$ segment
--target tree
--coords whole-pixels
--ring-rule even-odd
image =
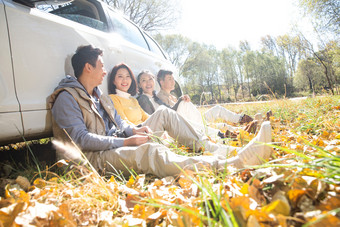
[[[237,101],[237,94],[240,87],[239,70],[237,69],[239,69],[237,65],[238,64],[237,59],[237,52],[235,49],[231,48],[226,48],[228,49],[223,49],[221,53],[221,58],[220,62],[221,74],[223,75],[224,81],[227,87],[233,89],[235,101]]]
[[[286,64],[289,71],[290,81],[289,85],[293,87],[293,77],[296,69],[299,51],[300,44],[300,40],[299,36],[292,37],[288,35],[285,35],[277,37],[276,42],[279,49],[280,49],[283,56],[286,61]]]
[[[175,0],[170,1],[166,0],[105,0],[107,3],[117,9],[121,10],[131,20],[145,30],[150,32],[155,31],[163,30],[173,28],[177,23],[177,21],[180,16],[181,11],[178,7],[179,3]]]
[[[333,95],[335,94],[334,92],[333,85],[335,81],[332,81],[333,70],[331,60],[328,55],[329,51],[326,44],[324,49],[320,51],[316,51],[314,48],[313,44],[308,40],[301,34],[300,37],[302,37],[303,41],[302,43],[305,45],[304,48],[305,50],[309,51],[322,66],[324,70],[324,74],[326,78],[328,83],[328,87],[331,91]],[[340,47],[338,45],[335,50]],[[329,53],[333,53],[332,51]]]
[[[339,35],[340,31],[340,1],[338,0],[299,0],[300,4],[300,6],[304,9],[306,14],[311,14],[315,19],[315,20],[319,25],[318,27],[335,33],[335,34]]]
[[[187,92],[190,96],[200,96],[204,92],[210,92],[212,97],[212,101],[214,101],[217,95],[216,90],[218,83],[218,52],[214,46],[210,46],[193,42],[189,47],[189,52],[191,53],[183,66],[182,74],[186,81],[185,88]]]
[[[245,54],[243,56],[243,62],[244,66],[243,68],[245,75],[245,79],[247,79],[247,84],[249,95],[250,98],[251,96],[251,82],[252,80],[255,76],[255,70],[256,54],[254,51],[248,50],[247,50]]]
[[[262,51],[265,52],[269,52],[273,54],[274,55],[279,56],[279,52],[277,47],[276,40],[275,38],[269,35],[268,35],[264,37],[261,37]]]
[[[168,55],[169,56],[169,60],[178,68],[180,77],[182,75],[183,67],[190,56],[192,54],[190,50],[193,50],[189,48],[192,42],[191,40],[179,34],[175,34],[162,36],[161,34],[158,34],[154,37]]]
[[[315,62],[315,59],[311,58],[307,59],[303,59],[299,62],[297,71],[296,75],[294,79],[297,88],[305,90],[309,89],[310,93],[315,94],[318,89],[319,89],[325,85],[323,77],[319,76],[323,74],[322,71],[322,67]],[[308,82],[307,84],[306,82],[306,78]]]

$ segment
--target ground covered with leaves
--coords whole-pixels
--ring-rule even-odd
[[[160,179],[153,176],[132,174],[129,179],[118,175],[104,178],[90,168],[79,167],[65,173],[53,169],[68,164],[61,161],[52,166],[48,166],[37,171],[35,176],[28,180],[25,176],[20,176],[15,180],[9,181],[5,188],[5,193],[0,202],[0,226],[80,226],[84,225],[107,226],[307,226],[340,226],[340,96],[328,96],[295,101],[287,100],[277,100],[269,103],[225,106],[231,110],[252,115],[258,112],[265,113],[272,109],[273,115],[270,119],[272,127],[272,142],[273,156],[262,166],[254,166],[239,170],[229,167],[222,173],[216,173],[208,169],[204,171],[184,171],[180,176],[168,177]],[[242,131],[236,140],[226,140],[225,142],[235,146],[241,146],[254,136]],[[187,151],[183,147],[182,154]]]

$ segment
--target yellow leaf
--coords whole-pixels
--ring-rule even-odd
[[[329,138],[330,133],[324,130],[323,129],[321,136],[322,137],[327,139],[328,138]]]
[[[325,145],[324,141],[320,138],[316,138],[318,139],[314,139],[312,142],[312,144],[313,144],[320,147],[324,147]]]
[[[115,178],[113,177],[115,176],[111,176],[111,178],[109,180],[110,183],[112,183],[116,182]]]
[[[249,194],[248,188],[249,190],[249,184],[243,184],[242,188],[240,190],[241,193],[245,195],[248,194]]]
[[[290,214],[290,206],[288,201],[285,196],[285,193],[282,191],[278,191],[273,197],[273,201],[269,204],[263,207],[262,206],[262,211],[269,213],[272,213],[277,215],[280,214],[287,216]]]
[[[251,202],[249,197],[243,196],[239,196],[241,197],[234,197],[230,199],[230,203],[229,204],[231,208],[231,209],[235,209],[235,208],[240,206],[244,208],[246,212],[247,211],[250,210],[250,204]],[[227,202],[223,201],[221,203],[222,205]],[[225,204],[224,207],[226,207]]]
[[[276,200],[267,205],[263,207],[262,206],[262,211],[269,213],[280,214],[287,216],[289,215],[290,211],[289,204],[287,207],[287,204],[280,200]]]
[[[340,219],[335,216],[331,214],[329,214],[324,217],[320,219],[319,215],[315,217],[310,220],[310,222],[318,220],[318,221],[308,226],[313,227],[318,227],[323,226],[321,227],[333,226],[331,227],[339,226],[340,220]]]
[[[5,198],[12,198],[12,196],[9,189],[10,189],[10,184],[7,184],[5,187]]]
[[[140,177],[136,176],[136,179],[131,175],[128,182],[126,184],[127,187],[132,188],[138,180],[139,178]]]
[[[134,207],[133,212],[133,216],[134,218],[138,218],[145,219],[146,218],[145,207],[146,206],[142,205],[136,204]]]
[[[340,134],[337,134],[335,137],[335,139],[340,139]]]
[[[66,219],[66,224],[72,226],[76,226],[76,224],[77,224],[72,215],[70,212],[69,208],[67,204],[61,204],[59,207],[59,212],[62,216],[63,218],[61,219]]]
[[[306,180],[301,177],[296,177],[298,178],[295,178],[293,183],[291,187],[291,188],[300,189],[304,189],[309,186],[308,185],[308,184]]]
[[[306,192],[305,190],[297,189],[292,189],[287,192],[288,199],[289,199],[291,203],[294,208],[297,206],[297,203],[301,197],[301,196],[305,194]]]
[[[190,187],[192,183],[192,181],[186,178],[182,177],[178,180],[179,185],[183,188],[186,189],[190,188]]]
[[[320,177],[320,173],[318,171],[306,168],[304,169],[300,172],[298,173],[301,175],[316,177]]]
[[[163,185],[163,181],[162,181],[158,179],[156,180],[155,181],[153,185],[157,187]]]
[[[15,226],[14,223],[14,221],[19,213],[23,211],[25,207],[25,203],[23,202],[18,202],[20,203],[13,204],[8,207],[1,209],[0,214],[0,222],[1,226]]]
[[[58,177],[51,177],[53,178],[49,179],[49,182],[57,183],[59,179]]]
[[[45,180],[41,179],[42,178],[37,178],[36,181],[35,179],[33,183],[36,187],[41,188],[42,188],[46,186],[46,184]]]
[[[30,196],[24,191],[21,190],[20,193],[19,198],[24,202],[28,204],[30,200]]]
[[[239,146],[239,142],[237,141],[229,141],[229,145],[231,146],[238,147]]]
[[[297,139],[297,142],[300,143],[304,143],[304,138],[301,136],[300,135]]]

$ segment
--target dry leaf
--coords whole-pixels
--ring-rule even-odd
[[[0,223],[4,226],[12,226],[14,222],[14,221],[19,213],[24,210],[26,204],[23,202],[18,202],[20,203],[16,203],[4,208],[0,209]]]
[[[297,204],[302,195],[303,195],[307,192],[305,190],[297,189],[291,189],[293,190],[289,190],[287,193],[288,198],[291,203],[293,208],[296,208],[297,206]]]
[[[273,213],[277,215],[280,214],[286,216],[288,216],[290,213],[290,206],[284,192],[282,191],[278,191],[273,197],[273,199],[271,203],[263,207],[262,208],[261,210],[268,213]]]

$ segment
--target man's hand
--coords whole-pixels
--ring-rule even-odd
[[[145,135],[152,134],[152,130],[147,126],[143,126],[141,127],[134,127],[133,130],[133,134],[136,135]]]
[[[184,94],[186,95],[181,96],[182,100],[186,102],[190,102],[191,100],[189,96],[190,95]]]
[[[145,143],[149,140],[149,137],[146,135],[133,135],[133,136],[126,138],[125,139],[123,145],[126,146],[137,146],[141,145]]]

